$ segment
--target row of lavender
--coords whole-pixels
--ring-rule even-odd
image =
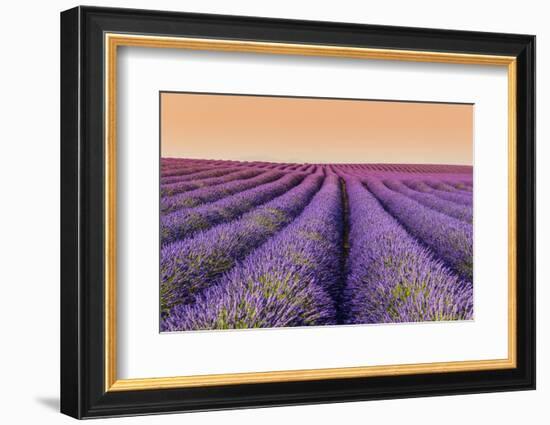
[[[472,262],[472,172],[450,166],[415,166],[385,169],[379,164],[343,165],[252,163],[174,159],[165,159],[161,165],[161,327],[163,331],[319,325],[346,323],[350,324],[470,319],[473,315]]]
[[[312,164],[282,163],[217,160],[211,160],[171,158],[163,158],[161,164],[161,174],[164,176],[177,175],[181,172],[188,174],[195,168],[201,168],[205,170],[217,167],[253,167],[265,169],[274,169],[292,171],[311,171],[309,172],[321,171],[332,168],[337,168],[341,171],[348,172],[366,171],[371,172],[412,173],[418,173],[453,174],[452,180],[465,183],[460,189],[471,189],[472,184],[471,182],[472,166],[448,165],[422,164],[340,164],[336,165],[330,164]]]

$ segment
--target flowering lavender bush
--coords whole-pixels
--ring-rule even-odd
[[[174,171],[170,172],[170,174],[161,177],[161,185],[167,184],[209,178],[222,176],[239,170],[239,167],[232,167],[228,168],[226,167],[214,168],[210,167],[205,169],[197,169],[196,167],[194,172],[188,173],[189,169],[186,168],[182,170]]]
[[[184,162],[179,162],[165,165],[161,165],[161,177],[166,178],[170,177],[176,178],[207,171],[211,172],[217,168],[217,161],[188,161]],[[228,164],[225,163],[221,165],[220,169],[227,168]]]
[[[186,192],[173,196],[168,196],[161,198],[161,212],[165,213],[184,208],[191,208],[207,202],[211,202],[242,191],[258,186],[258,185],[270,182],[281,177],[284,173],[271,171],[267,171],[253,178],[245,178],[229,182],[223,185],[205,187]]]
[[[346,284],[343,296],[347,323],[415,322],[422,321],[468,319],[472,317],[473,309],[472,283],[461,281],[432,256],[430,252],[417,243],[394,218],[387,214],[379,203],[357,179],[348,179],[346,183],[349,198],[350,218],[350,251]]]
[[[205,291],[193,304],[181,304],[175,307],[163,323],[162,328],[169,331],[264,327],[296,326],[336,324],[335,294],[337,285],[340,280],[340,263],[343,226],[340,188],[338,178],[333,176],[326,178],[323,186],[300,216],[281,232],[254,251],[228,273],[222,277],[218,283]]]
[[[305,326],[449,320],[468,320],[473,317],[472,168],[465,166],[401,164],[311,164],[251,162],[170,158],[161,160],[160,272],[161,331]]]
[[[171,177],[175,177],[198,173],[204,171],[209,170],[211,171],[212,169],[206,165],[200,166],[193,166],[193,163],[188,165],[175,165],[168,167],[161,167],[161,177],[166,178]]]
[[[455,186],[444,181],[432,180],[426,180],[426,184],[431,187],[438,190],[443,191],[454,193],[458,190]]]
[[[465,191],[472,192],[473,187],[473,183],[470,181],[459,181],[457,182],[449,182],[449,184],[457,189]]]
[[[366,176],[363,180],[371,191],[394,217],[414,236],[418,238],[432,249],[434,253],[453,269],[460,277],[471,282],[473,275],[473,254],[472,229],[471,225],[428,208],[413,200],[390,190],[378,179]]]
[[[288,174],[279,179],[227,197],[215,202],[206,204],[195,208],[177,210],[169,214],[164,214],[161,218],[160,230],[162,245],[181,239],[188,238],[198,231],[205,230],[217,224],[235,219],[247,211],[281,195],[303,180],[304,176],[299,174]]]
[[[161,185],[161,189],[160,193],[161,197],[174,195],[199,188],[223,184],[236,180],[254,177],[262,173],[261,169],[256,169],[253,168],[249,169],[240,170],[218,177],[214,177],[202,179],[171,183]]]
[[[412,190],[402,183],[395,180],[385,180],[384,182],[387,187],[412,199],[426,206],[442,213],[466,222],[472,223],[473,210],[471,206],[458,205],[452,202],[440,199],[433,195],[428,193],[422,193]]]
[[[452,192],[434,189],[422,181],[410,181],[404,180],[403,183],[412,189],[419,192],[429,193],[439,198],[460,204],[467,205],[473,205],[473,200],[472,193],[464,193],[456,191]]]
[[[214,283],[221,275],[229,270],[255,248],[268,239],[284,226],[290,223],[295,216],[304,208],[318,189],[322,179],[320,175],[310,175],[301,184],[275,199],[244,215],[237,221],[219,225],[207,231],[198,233],[194,237],[166,245],[161,250],[160,270],[161,276],[161,310],[165,311],[177,304],[193,302],[198,293]]]

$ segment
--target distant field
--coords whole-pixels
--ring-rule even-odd
[[[161,158],[160,212],[161,250],[160,267],[161,331],[281,327],[458,320],[468,320],[473,318],[472,166],[394,164],[290,164]]]

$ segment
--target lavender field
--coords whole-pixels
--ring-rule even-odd
[[[160,325],[163,332],[216,329],[257,328],[459,320],[473,319],[472,167],[444,165],[368,164],[292,164],[163,158],[161,162],[160,215],[161,248],[160,259]]]

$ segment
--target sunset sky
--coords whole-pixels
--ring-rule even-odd
[[[473,105],[327,99],[174,93],[161,93],[161,156],[166,157],[285,162],[338,163],[419,163],[472,165],[473,145]]]

